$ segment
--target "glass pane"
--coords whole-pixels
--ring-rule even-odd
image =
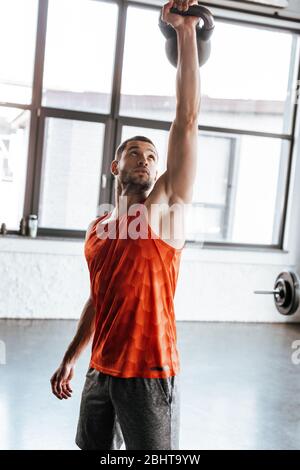
[[[8,230],[19,230],[20,221],[23,215],[23,209],[27,166],[29,133],[30,121],[30,113],[21,109],[0,107],[0,223],[5,223]]]
[[[222,236],[223,224],[223,210],[219,208],[207,207],[203,204],[194,203],[187,208],[186,217],[186,240],[200,242],[215,241],[224,241]]]
[[[168,63],[165,53],[165,40],[158,27],[159,10],[146,9],[134,7],[128,7],[127,22],[122,79],[121,93],[120,114],[124,115],[142,117],[153,119],[166,120],[174,120],[175,100],[176,69]]]
[[[201,69],[202,100],[199,118],[199,123],[205,125],[245,129],[257,131],[280,133],[289,133],[291,129],[291,123],[293,107],[293,90],[295,90],[297,77],[295,64],[296,36],[290,33],[271,30],[255,27],[235,25],[218,21],[212,39],[212,46],[211,55],[208,61]]]
[[[277,244],[279,240],[279,234],[286,181],[289,143],[279,139],[231,134],[218,134],[210,132],[199,132],[197,170],[193,193],[193,204],[187,209],[187,239],[201,241],[216,241],[251,244]],[[122,141],[136,135],[143,135],[150,138],[157,148],[159,155],[160,175],[166,168],[167,149],[169,132],[165,131],[138,127],[124,126],[122,132]]]
[[[113,67],[114,61],[117,26],[117,17],[118,9],[117,4],[90,0],[73,0],[70,8],[70,0],[50,0],[49,5],[47,30],[43,96],[43,105],[54,107],[103,113],[108,113],[110,109]]]
[[[202,97],[199,124],[221,127],[239,128],[257,131],[284,133],[290,133],[294,93],[296,87],[297,71],[295,66],[297,62],[295,58],[297,37],[291,33],[274,31],[256,27],[242,26],[217,21],[212,41],[212,51],[209,60],[201,69],[201,89]],[[176,69],[168,63],[165,53],[165,40],[158,27],[159,11],[131,6],[128,11],[121,94],[121,104],[120,111],[121,115],[172,121],[175,115],[175,99]]]
[[[221,137],[220,135],[209,133],[210,134],[199,133],[198,151],[201,155],[197,163],[197,173],[196,182],[194,186],[193,197],[194,201],[199,203],[225,205],[226,203],[229,167],[232,148],[234,144],[234,138],[226,137]]]
[[[232,212],[228,219],[228,231],[227,240],[240,243],[271,244],[279,243],[279,229],[282,215],[281,210],[283,203],[286,184],[288,158],[290,147],[288,142],[277,139],[244,136],[237,138],[236,169],[236,174],[232,184],[232,200],[231,205],[228,209]]]
[[[104,132],[105,128],[104,124],[100,123],[53,118],[47,118],[45,122],[45,128],[41,190],[41,196],[39,210],[39,226],[63,229],[85,230],[92,219],[96,217],[100,185],[100,177],[102,162],[102,155]]]
[[[0,42],[2,46],[0,50],[0,101],[13,103],[28,104],[31,102],[34,65],[38,0],[1,0],[0,5],[0,16],[1,20],[0,35]]]

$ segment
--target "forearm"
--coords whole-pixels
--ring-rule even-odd
[[[200,77],[197,47],[197,40],[195,27],[188,27],[184,26],[177,29],[178,58],[176,80],[176,99],[177,103],[176,108],[176,118],[178,118],[179,123],[183,121],[197,120],[200,108]]]
[[[95,312],[93,304],[90,298],[86,303],[84,307],[80,318],[78,324],[76,333],[72,341],[68,347],[62,362],[70,362],[74,363],[78,358],[81,353],[85,348],[88,344],[94,333],[95,327]]]

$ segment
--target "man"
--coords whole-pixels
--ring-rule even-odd
[[[113,211],[92,221],[87,231],[85,242],[85,254],[90,271],[91,292],[82,312],[76,335],[67,350],[60,366],[51,379],[52,391],[60,399],[71,397],[72,391],[70,384],[74,371],[74,365],[81,352],[93,337],[91,358],[82,395],[76,442],[81,449],[119,449],[125,440],[126,449],[179,449],[180,388],[178,379],[180,371],[173,301],[184,240],[182,207],[191,202],[196,170],[198,116],[200,105],[200,82],[195,28],[200,18],[180,16],[169,12],[173,6],[185,11],[198,1],[192,0],[181,1],[169,1],[163,8],[162,19],[173,26],[176,31],[178,40],[178,58],[176,82],[176,94],[177,100],[176,115],[170,130],[166,171],[157,179],[158,154],[153,143],[143,136],[136,136],[120,144],[110,168],[117,182],[116,191],[116,205]],[[142,225],[148,236],[143,238],[120,238],[120,232],[124,220],[134,222],[121,207],[125,198],[129,211],[138,204],[144,217]],[[117,236],[104,238],[103,234],[113,227],[117,227]],[[171,220],[171,234],[166,234],[162,228]]]

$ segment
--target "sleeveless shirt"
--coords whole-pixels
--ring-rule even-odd
[[[122,215],[116,220],[105,223],[111,213],[97,218],[93,225],[84,245],[84,253],[89,268],[92,298],[95,311],[95,328],[91,353],[90,366],[106,374],[125,378],[134,377],[163,378],[176,375],[180,372],[180,368],[174,307],[174,300],[182,249],[172,247],[154,233],[147,220],[144,225],[144,236],[133,237],[128,235],[128,228],[136,222],[135,217],[127,214]]]

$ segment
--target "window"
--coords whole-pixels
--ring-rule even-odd
[[[188,239],[196,241],[261,245],[280,245],[284,204],[292,139],[292,126],[294,115],[294,91],[296,87],[299,53],[299,37],[288,31],[254,25],[237,24],[217,19],[212,41],[212,51],[209,60],[200,70],[201,84],[201,110],[199,118],[198,166],[191,210],[188,211],[187,230]],[[137,7],[128,7],[120,111],[123,126],[122,140],[141,131],[147,136],[157,138],[161,150],[159,154],[166,158],[169,121],[174,120],[176,69],[166,61],[164,46],[165,40],[157,27],[158,11]],[[167,130],[157,131],[150,127],[154,119]],[[142,129],[134,127],[138,120],[149,122],[149,128],[144,124]],[[131,133],[125,125],[131,123]]]
[[[104,131],[104,125],[98,123],[52,118],[47,118],[45,127],[42,178],[39,212],[39,226],[63,229],[85,230],[89,223],[95,216],[98,203]]]
[[[295,64],[296,36],[288,32],[270,30],[259,27],[239,25],[217,21],[214,33],[211,40],[212,44],[211,55],[208,62],[201,69],[202,101],[201,112],[199,116],[199,124],[205,125],[274,133],[290,133],[293,114],[292,91],[295,87],[296,73]]]
[[[27,164],[28,142],[30,114],[28,111],[14,108],[0,107],[0,223],[5,223],[8,230],[18,230],[21,217],[23,216],[23,210],[25,183]]]
[[[234,128],[265,132],[290,133],[293,114],[292,91],[295,87],[296,73],[296,36],[291,33],[264,29],[252,26],[238,25],[217,21],[212,40],[212,49],[210,59],[201,69],[201,112],[199,116],[199,124],[207,126]],[[128,10],[122,81],[120,115],[168,121],[173,120],[175,111],[175,88],[176,70],[166,59],[164,47],[165,41],[157,26],[159,12],[130,6]]]
[[[17,230],[22,216],[38,214],[40,234],[82,237],[91,220],[96,216],[99,204],[114,203],[113,178],[109,167],[120,142],[132,136],[142,134],[152,139],[159,152],[159,175],[165,172],[170,125],[175,115],[176,69],[168,62],[165,52],[165,40],[158,27],[160,6],[114,0],[74,0],[70,9],[70,0],[8,0],[3,0],[0,7],[2,41],[0,83],[0,215],[12,232]],[[293,30],[282,20],[279,29],[274,18],[271,26],[261,24],[249,13],[237,14],[233,11],[217,15],[210,59],[200,70],[201,84],[201,110],[198,123],[198,164],[191,208],[187,213],[187,240],[191,242],[203,241],[207,244],[276,247],[282,247],[287,207],[287,190],[290,176],[297,106],[295,99],[300,45],[296,22]],[[37,30],[37,12],[40,22]]]
[[[282,143],[280,139],[261,138],[245,136],[225,135],[207,132],[200,132],[198,143],[199,156],[196,180],[194,187],[192,205],[187,210],[186,229],[187,239],[191,241],[205,241],[262,244],[277,244],[279,240],[279,225],[278,202],[283,200],[286,180],[289,147]],[[166,171],[166,160],[169,131],[125,126],[122,129],[122,141],[136,135],[143,135],[151,139],[157,148],[159,155],[159,175]]]
[[[49,0],[44,76],[43,97],[43,106],[81,110],[102,113],[109,113],[110,109],[113,67],[115,51],[117,20],[117,5],[113,3],[107,3],[98,1],[76,0],[70,6],[70,0]]]
[[[168,121],[174,119],[175,107],[175,87],[176,69],[170,65],[166,58],[165,51],[165,40],[158,27],[159,10],[152,10],[134,7],[129,7],[127,14],[126,34],[122,78],[120,114],[126,116],[132,116],[143,118],[162,120]]]
[[[0,102],[6,102],[27,104],[31,102],[32,87],[34,63],[34,55],[36,34],[37,12],[38,0],[2,0],[0,3],[0,16],[1,20],[0,35],[0,41],[1,45],[0,54]]]

